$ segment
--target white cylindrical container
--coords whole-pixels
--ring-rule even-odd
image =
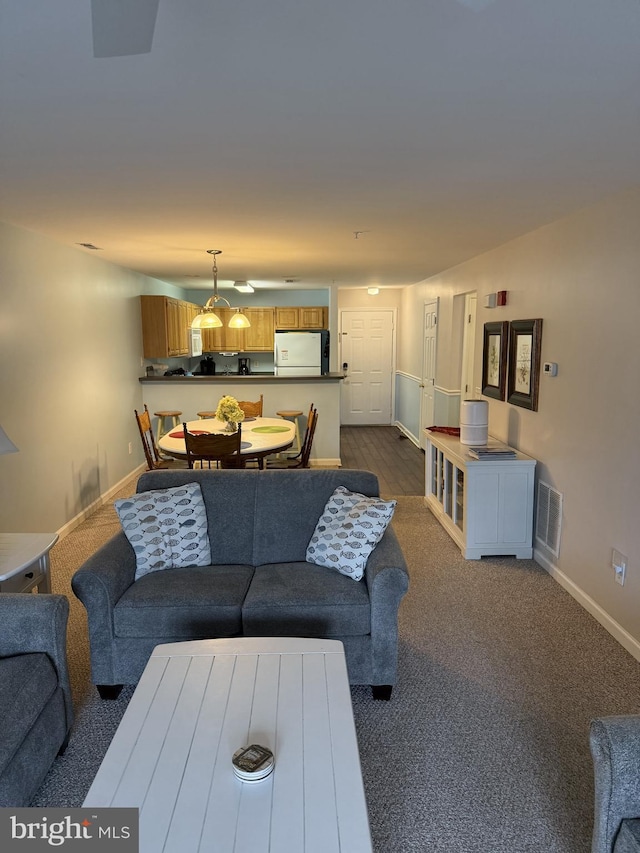
[[[460,410],[460,443],[471,446],[486,445],[488,440],[488,402],[481,400],[462,400]]]

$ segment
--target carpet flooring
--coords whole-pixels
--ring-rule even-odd
[[[352,687],[352,697],[375,853],[586,853],[590,850],[593,792],[592,768],[588,744],[589,719],[596,716],[637,712],[640,705],[640,665],[534,561],[494,558],[467,562],[424,505],[421,497],[399,496],[394,524],[410,568],[411,584],[400,610],[399,678],[390,702],[373,702],[369,688]],[[57,759],[32,805],[71,807],[80,805],[130,698],[133,688],[126,688],[116,702],[102,702],[90,685],[85,611],[70,591],[69,579],[81,562],[119,528],[115,514],[109,504],[54,547],[52,554],[53,589],[70,596],[69,658],[77,717],[66,754]]]

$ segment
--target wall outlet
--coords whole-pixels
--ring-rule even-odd
[[[623,585],[625,581],[628,558],[620,552],[613,548],[612,555],[612,559],[611,563],[615,574],[615,580],[618,584]]]
[[[132,442],[129,442],[128,447],[128,451],[129,455],[131,455],[133,451]]]

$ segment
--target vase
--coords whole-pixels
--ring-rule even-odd
[[[225,431],[227,432],[234,433],[237,429],[237,423],[234,421],[228,420],[227,422],[226,420]]]

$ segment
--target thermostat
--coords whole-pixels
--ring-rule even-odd
[[[558,363],[549,362],[548,363],[544,363],[543,368],[543,373],[547,375],[555,377],[558,372]]]

